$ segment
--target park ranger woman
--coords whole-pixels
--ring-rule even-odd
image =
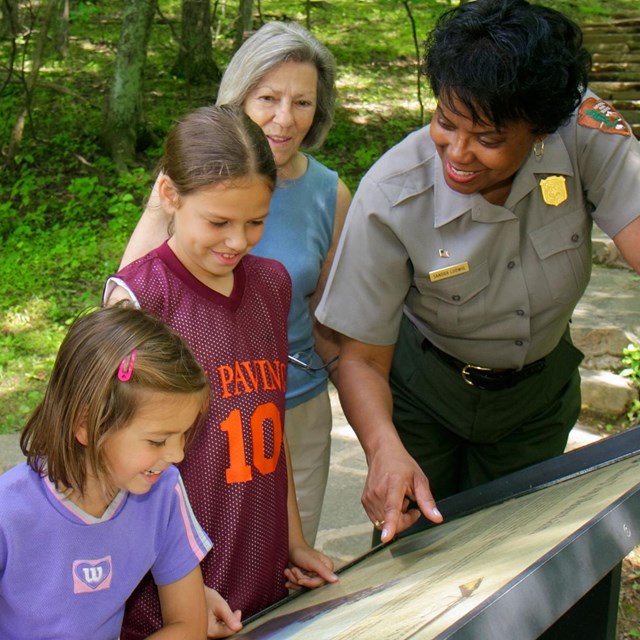
[[[366,452],[369,470],[362,501],[384,542],[416,521],[420,510],[429,520],[442,520],[434,501],[562,452],[580,411],[579,351],[571,344],[568,325],[573,311],[589,281],[591,264],[591,231],[593,220],[610,236],[629,263],[640,272],[640,149],[627,124],[610,106],[586,90],[590,61],[578,27],[559,12],[520,0],[478,0],[447,11],[427,40],[424,69],[438,103],[431,125],[412,134],[385,154],[363,178],[351,207],[317,318],[342,335],[339,370],[341,403]]]

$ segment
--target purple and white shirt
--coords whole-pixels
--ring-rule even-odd
[[[126,599],[149,570],[159,586],[184,578],[204,557],[213,545],[194,517],[178,471],[175,467],[168,467],[151,491],[143,496],[120,492],[100,519],[90,516],[59,493],[47,478],[42,478],[25,463],[15,467],[0,476],[0,639],[5,640],[28,640],[45,637],[52,640],[115,640],[119,637]]]

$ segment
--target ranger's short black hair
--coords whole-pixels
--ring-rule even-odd
[[[592,58],[584,47],[581,28],[559,11],[520,0],[476,0],[444,12],[426,41],[423,70],[429,81],[434,95],[452,109],[454,100],[458,100],[471,114],[475,122],[493,123],[498,129],[510,122],[523,120],[530,123],[534,134],[551,134],[568,120],[579,104],[586,89]]]

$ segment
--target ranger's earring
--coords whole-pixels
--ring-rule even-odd
[[[536,142],[535,142],[533,146],[533,150],[535,157],[537,161],[541,161],[542,158],[544,154],[544,140],[540,140]]]

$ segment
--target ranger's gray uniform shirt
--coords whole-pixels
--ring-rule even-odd
[[[538,160],[532,152],[516,176],[505,206],[490,205],[481,195],[462,195],[449,188],[444,181],[442,166],[427,127],[413,133],[382,156],[363,178],[350,209],[328,282],[316,314],[321,323],[360,342],[378,345],[395,345],[403,311],[434,345],[463,361],[487,367],[517,369],[548,354],[557,345],[590,278],[592,220],[611,238],[640,215],[640,146],[618,114],[589,92],[569,123],[544,140],[544,156]],[[566,197],[560,184],[564,177]]]

